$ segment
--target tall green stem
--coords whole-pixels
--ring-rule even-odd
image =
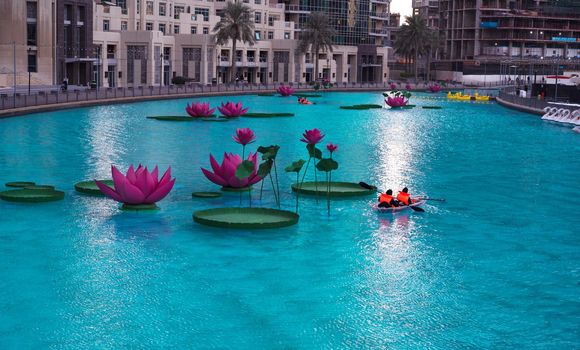
[[[296,214],[298,214],[298,208],[299,198],[298,200],[299,195],[299,191],[296,191]],[[299,184],[299,172],[300,171],[296,172],[297,178],[297,184]]]
[[[327,204],[328,216],[330,216],[330,199],[331,181],[331,172],[332,171],[328,172],[328,176],[327,193]]]
[[[260,201],[262,200],[262,196],[264,184],[264,180],[263,178],[261,182],[260,193]]]
[[[245,145],[242,145],[243,149],[242,156],[242,162],[244,161],[245,153]],[[240,192],[240,207],[242,204],[242,192]],[[250,205],[251,207],[251,204]]]
[[[315,196],[316,202],[318,205],[318,193],[317,178],[317,174],[316,167],[314,167],[315,183]]]
[[[309,165],[312,158],[313,157],[309,157],[309,159],[306,166],[305,171],[304,171],[302,179],[299,186],[300,190],[302,187],[302,185],[304,181]]]
[[[275,196],[275,200],[277,204],[279,200],[278,197],[278,196],[276,192],[274,182],[272,177],[270,173],[269,175],[271,182],[272,188]]]
[[[279,209],[281,204],[279,184],[277,172],[276,160],[274,158],[273,164],[274,162],[274,168],[276,183],[276,190],[278,194],[278,204],[277,202]]]

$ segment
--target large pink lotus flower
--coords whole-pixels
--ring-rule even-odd
[[[443,89],[442,88],[439,84],[431,84],[433,85],[429,85],[428,88],[430,92],[435,93],[439,92]]]
[[[223,102],[220,106],[217,107],[220,112],[225,116],[229,118],[238,117],[247,113],[248,109],[249,108],[243,108],[243,107],[240,101],[236,104],[230,101],[228,101],[224,106]]]
[[[316,144],[320,142],[324,137],[324,136],[319,129],[315,128],[316,129],[307,130],[303,133],[303,137],[299,140],[308,144]]]
[[[255,135],[253,131],[249,128],[238,128],[236,131],[236,135],[232,136],[235,142],[244,146],[251,143],[255,141]]]
[[[186,111],[190,116],[195,118],[202,117],[209,117],[214,113],[215,109],[216,108],[210,109],[210,104],[208,103],[203,103],[195,102],[197,103],[191,105],[187,104]]]
[[[388,98],[384,101],[391,107],[402,107],[407,105],[408,104],[408,100],[401,96],[397,97],[386,97]]]
[[[238,179],[235,175],[238,165],[242,162],[242,158],[239,155],[230,153],[231,154],[224,153],[224,157],[221,166],[217,162],[214,157],[210,153],[210,162],[213,172],[213,173],[203,168],[201,169],[203,173],[209,180],[218,185],[231,188],[241,188],[250,186],[262,180],[257,174],[258,167],[258,163],[257,159],[258,153],[254,154],[250,153],[247,159],[254,164],[254,169],[252,173],[248,178],[242,179]]]
[[[160,180],[158,180],[158,166],[150,173],[147,168],[140,165],[135,171],[132,164],[124,176],[115,166],[112,166],[112,173],[114,189],[95,179],[96,184],[105,195],[121,203],[133,205],[148,204],[152,204],[164,198],[171,190],[176,180],[171,178],[171,170],[170,166]]]
[[[292,87],[288,86],[280,86],[277,91],[282,96],[291,96],[294,92],[295,91]]]

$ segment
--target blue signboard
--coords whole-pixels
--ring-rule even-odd
[[[551,39],[552,41],[563,42],[576,42],[577,40],[576,38],[564,37],[552,37]]]
[[[497,28],[498,26],[498,22],[481,22],[480,25],[481,28]]]

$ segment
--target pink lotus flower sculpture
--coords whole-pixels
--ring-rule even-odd
[[[218,164],[214,157],[210,153],[210,162],[213,172],[203,168],[201,169],[203,173],[209,180],[218,185],[230,188],[241,188],[250,186],[262,180],[257,174],[258,167],[258,163],[257,159],[258,153],[254,154],[250,153],[247,159],[254,164],[254,169],[251,175],[244,179],[238,179],[235,175],[238,165],[242,162],[242,158],[239,155],[230,153],[231,154],[224,153],[224,157],[221,165]]]
[[[246,145],[254,142],[256,138],[254,132],[249,128],[238,128],[236,131],[236,135],[232,136],[235,142],[242,145],[242,146],[246,146]]]
[[[210,104],[208,103],[203,103],[195,102],[197,103],[191,105],[187,104],[186,111],[191,117],[198,118],[205,117],[209,117],[214,113],[215,109],[216,108],[210,109]]]
[[[308,144],[318,144],[324,137],[324,136],[319,129],[315,128],[316,129],[306,130],[305,131],[302,136],[304,137],[299,140],[301,141]]]
[[[328,151],[332,154],[334,152],[338,149],[338,145],[336,144],[329,143],[328,145],[327,143],[327,147],[326,145]]]
[[[406,84],[405,87],[406,90],[411,90],[411,85],[410,84]]]
[[[388,98],[384,101],[391,107],[402,107],[407,105],[408,104],[408,100],[401,96],[397,97],[386,97]]]
[[[428,86],[428,90],[433,93],[437,93],[441,91],[442,89],[442,87],[438,84],[433,84]]]
[[[229,101],[224,105],[222,102],[221,106],[216,107],[218,108],[218,109],[224,116],[229,118],[238,117],[247,113],[248,109],[249,108],[243,108],[243,107],[240,101],[236,104],[230,101]]]
[[[390,89],[393,90],[394,90],[398,87],[397,86],[395,83],[391,83],[390,85]]]
[[[277,91],[280,95],[285,97],[287,96],[291,96],[294,92],[295,91],[292,87],[288,86],[280,86]]]
[[[159,181],[158,178],[158,166],[150,173],[147,168],[140,165],[135,171],[132,164],[124,176],[115,166],[112,166],[112,173],[114,189],[97,180],[95,180],[97,186],[105,195],[113,199],[126,205],[152,205],[166,196],[171,190],[176,180],[171,178],[171,170],[170,166]]]

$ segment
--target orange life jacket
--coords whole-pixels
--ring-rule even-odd
[[[390,204],[394,197],[392,195],[382,194],[381,194],[379,198],[380,203],[385,203],[389,205],[389,206],[393,206]]]
[[[410,197],[410,194],[403,192],[399,192],[397,196],[397,200],[406,205],[408,205],[413,202],[412,201]]]

